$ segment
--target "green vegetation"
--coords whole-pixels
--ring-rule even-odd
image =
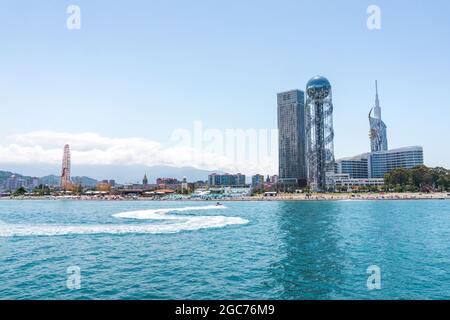
[[[25,194],[26,193],[26,189],[23,187],[21,187],[15,191],[13,195],[16,196],[21,196]]]
[[[450,190],[450,170],[441,167],[433,168],[429,168],[425,166],[418,166],[411,169],[404,169],[402,168],[393,170],[385,175],[384,179],[386,187],[391,190],[393,189],[397,192],[403,192],[407,191],[414,192],[422,191],[423,192],[440,191],[442,192]]]
[[[33,194],[40,196],[50,195],[51,193],[50,188],[46,185],[41,184],[33,190]]]

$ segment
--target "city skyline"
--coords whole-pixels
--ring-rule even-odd
[[[15,164],[60,164],[60,148],[67,142],[73,147],[72,154],[82,165],[125,165],[132,164],[181,166],[187,161],[179,156],[182,149],[173,146],[171,135],[178,128],[192,129],[194,121],[201,120],[206,128],[222,130],[229,128],[276,129],[274,94],[290,88],[301,88],[313,74],[324,74],[333,84],[335,155],[337,159],[368,151],[367,132],[367,109],[373,102],[373,80],[379,79],[383,98],[383,117],[389,125],[390,148],[421,144],[425,148],[425,165],[450,167],[450,151],[441,148],[440,137],[445,137],[449,110],[445,90],[450,83],[450,75],[440,70],[450,70],[447,54],[449,44],[435,41],[450,24],[443,14],[423,3],[412,7],[406,2],[393,3],[379,1],[383,20],[381,30],[366,29],[367,5],[356,1],[339,4],[326,3],[327,11],[321,3],[284,1],[280,4],[260,3],[260,9],[245,3],[229,7],[218,4],[179,4],[179,11],[168,13],[166,4],[141,2],[139,7],[109,6],[107,10],[94,3],[78,1],[83,16],[80,30],[68,31],[64,23],[67,18],[64,5],[28,4],[33,10],[21,12],[21,1],[5,5],[9,8],[0,12],[3,33],[8,32],[0,58],[8,62],[0,78],[4,90],[0,95],[0,101],[9,114],[0,129],[0,166]],[[226,159],[217,159],[219,168],[207,167],[214,170],[245,171]],[[300,7],[312,14],[297,20],[291,15]],[[315,45],[316,51],[298,50],[306,43]],[[321,26],[313,23],[318,15],[323,13]],[[193,161],[187,165],[204,168],[201,162]],[[266,173],[277,173],[277,166],[275,162],[272,168]],[[223,24],[231,16],[236,25]],[[432,39],[427,36],[430,31],[438,35]],[[440,7],[448,8],[449,4],[443,1]],[[187,23],[191,28],[179,28]],[[245,165],[254,171],[264,171]],[[142,20],[129,18],[136,15]],[[206,9],[212,16],[204,15]],[[146,39],[145,43],[134,39]],[[418,18],[411,22],[410,16]],[[277,46],[282,40],[283,48]]]
[[[307,137],[304,120],[306,107],[305,102],[305,96],[304,91],[296,89],[294,90],[286,91],[278,94],[278,112],[280,112],[280,105],[283,105],[282,99],[286,100],[286,96],[291,100],[287,101],[289,105],[292,101],[291,98],[292,94],[296,94],[300,97],[296,99],[297,103],[293,100],[297,106],[297,111],[285,115],[290,118],[289,123],[293,120],[299,123],[297,126],[286,128],[289,131],[296,132],[297,134],[304,135],[303,139],[299,138],[298,141],[299,147],[299,151],[303,150],[303,152],[298,152],[296,163],[299,162],[301,166],[293,165],[292,164],[290,169],[295,171],[301,169],[298,173],[298,180],[300,185],[306,185],[305,175],[310,173],[305,172],[307,165],[307,159],[304,159],[307,154],[307,143],[304,142]],[[369,118],[369,125],[370,131],[369,135],[370,145],[369,151],[387,151],[387,143],[386,126],[381,119],[381,110],[379,101],[377,80],[375,81],[376,91],[374,107],[370,109]],[[245,169],[240,171],[250,175],[262,173],[266,174],[281,174],[282,170],[286,170],[280,166],[280,162],[278,162],[278,171],[270,172],[272,171],[254,171],[249,174]],[[67,162],[66,158],[68,158],[69,164],[69,173],[70,171],[70,153],[69,144],[65,144],[63,164]],[[225,168],[217,169],[209,167],[204,168],[200,167],[192,166],[193,169],[207,170],[221,172],[233,172],[233,170],[226,170]],[[373,131],[381,128],[381,137],[379,137],[378,146],[374,141]],[[63,179],[67,180],[64,173],[67,169],[63,167],[61,178],[61,185],[64,185]],[[52,133],[48,131],[39,131],[38,133],[41,137]],[[326,81],[329,81],[321,76],[317,76],[309,80],[310,83],[313,79],[322,78]],[[331,150],[333,155],[331,161],[335,162],[334,153],[334,149],[332,146]],[[95,134],[83,134],[90,138],[95,137]],[[31,144],[32,139],[28,133],[28,143]],[[158,166],[158,164],[153,165],[148,165],[149,168]],[[76,135],[66,135],[72,138],[76,137]],[[279,135],[279,139],[283,140],[282,135]],[[348,154],[346,157],[342,157],[341,159],[349,158]],[[22,140],[27,140],[26,135],[24,139],[22,136]],[[62,137],[59,137],[58,140],[61,141]],[[280,150],[278,153],[278,157],[280,157]],[[308,99],[306,99],[306,104],[308,104]],[[333,131],[330,135],[334,136]],[[302,142],[306,145],[301,146]],[[334,131],[331,124],[331,130]],[[180,166],[174,165],[175,168]],[[288,131],[288,135],[292,135]],[[307,85],[307,90],[308,88],[309,82]],[[331,93],[330,95],[330,102],[331,100]],[[330,109],[333,109],[332,105]],[[400,149],[405,147],[399,147]],[[235,167],[239,167],[239,163],[238,165]],[[189,167],[188,165],[183,167]],[[37,175],[36,173],[31,175]],[[305,182],[299,182],[303,180]],[[240,170],[235,170],[236,172]],[[294,115],[298,113],[298,115]]]

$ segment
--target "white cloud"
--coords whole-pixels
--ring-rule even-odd
[[[34,131],[26,133],[10,135],[7,139],[7,143],[0,146],[0,163],[17,164],[59,164],[62,159],[63,148],[66,143],[70,145],[73,165],[134,165],[138,164],[150,166],[159,165],[166,165],[178,167],[189,166],[200,169],[217,170],[232,172],[241,172],[249,174],[271,172],[273,164],[267,162],[263,164],[253,163],[246,161],[236,162],[221,154],[206,152],[202,152],[188,145],[164,146],[158,142],[141,138],[113,138],[105,137],[95,133],[70,133],[47,131]]]

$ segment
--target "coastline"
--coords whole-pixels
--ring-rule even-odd
[[[5,197],[0,197],[0,200],[56,200],[91,201],[154,201],[169,202],[192,201],[224,202],[235,201],[358,201],[397,200],[450,200],[450,193],[445,192],[433,193],[417,193],[408,192],[404,193],[387,193],[383,194],[367,193],[335,193],[313,194],[308,196],[305,194],[281,194],[274,196],[268,196],[258,195],[252,196],[213,198],[207,199],[187,196],[180,198],[161,198],[139,197],[128,197],[105,195],[107,196],[27,196]]]

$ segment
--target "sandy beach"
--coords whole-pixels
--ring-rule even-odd
[[[139,201],[210,201],[214,202],[231,201],[350,201],[373,200],[428,200],[432,199],[437,200],[450,200],[450,193],[445,192],[427,193],[418,193],[407,192],[403,193],[331,193],[295,194],[281,193],[271,196],[258,195],[250,196],[214,198],[207,199],[203,198],[184,196],[180,198],[164,198],[142,197],[126,197],[114,195],[93,195],[71,196],[29,196],[1,197],[0,200],[62,200],[95,201],[101,200],[108,201],[134,200]]]
[[[440,199],[438,200],[450,199],[450,193],[443,192],[441,193],[418,193],[406,192],[404,193],[322,193],[306,195],[308,194],[280,194],[270,197],[262,195],[258,195],[250,197],[246,197],[250,200],[277,200],[275,201],[288,200],[314,201],[345,200],[409,200],[432,199]]]

